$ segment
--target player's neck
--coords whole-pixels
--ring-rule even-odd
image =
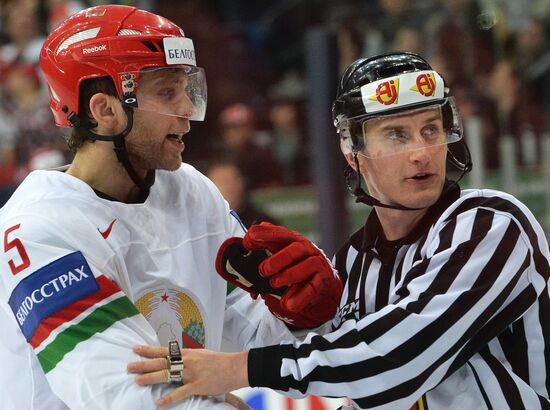
[[[107,149],[99,146],[97,141],[94,146],[88,145],[78,150],[73,161],[67,171],[68,174],[80,179],[89,185],[94,189],[103,193],[121,202],[130,203],[134,202],[140,194],[140,190],[133,182],[124,168],[121,163],[116,160],[111,146]]]
[[[376,212],[385,235],[386,239],[392,241],[401,239],[407,236],[415,227],[420,220],[426,213],[427,209],[424,209],[416,211],[402,210],[397,210],[379,207],[375,207]]]

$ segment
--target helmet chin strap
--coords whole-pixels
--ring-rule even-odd
[[[355,170],[348,164],[344,172],[345,179],[348,188],[355,197],[357,203],[362,203],[367,205],[399,210],[415,211],[424,209],[429,207],[413,208],[398,204],[393,205],[389,204],[385,204],[368,194],[361,186],[362,174]],[[451,163],[457,167],[460,167],[462,172],[458,179],[451,184],[442,192],[440,196],[449,190],[453,185],[457,185],[464,175],[471,170],[472,166],[468,148],[466,144],[463,144],[467,152],[467,160],[465,164],[462,164],[451,152]],[[357,156],[357,152],[353,152],[354,162],[358,171],[360,168]],[[355,174],[355,187],[352,186],[352,182],[353,174]]]
[[[344,172],[345,178],[349,189],[356,198],[356,203],[362,203],[367,205],[399,210],[407,210],[412,211],[424,209],[425,208],[411,208],[398,204],[392,205],[383,203],[366,192],[361,186],[361,182],[362,176],[360,172],[355,170],[348,164],[347,168]],[[357,152],[353,152],[353,156],[356,167],[358,171],[360,168],[357,156]],[[355,181],[355,187],[352,187],[351,182],[352,175],[354,172],[356,176]]]
[[[80,121],[76,115],[70,115],[69,120],[74,127],[78,128],[81,133],[89,139],[93,141],[97,140],[104,141],[112,141],[114,145],[113,149],[117,157],[118,161],[122,163],[129,176],[136,186],[141,190],[143,194],[147,193],[155,181],[155,170],[149,170],[144,178],[140,177],[131,163],[129,159],[127,150],[125,144],[125,138],[129,133],[133,126],[133,107],[124,102],[121,104],[127,116],[127,124],[125,129],[119,134],[111,136],[105,136],[97,134],[88,129],[89,128],[81,127]]]

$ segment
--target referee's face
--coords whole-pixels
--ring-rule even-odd
[[[408,115],[402,115],[380,119],[373,124],[371,129],[366,130],[366,135],[375,136],[386,136],[393,138],[407,138],[407,142],[411,148],[402,150],[395,154],[378,158],[369,158],[363,155],[359,156],[361,170],[369,189],[370,194],[386,204],[398,204],[413,208],[423,208],[431,206],[440,197],[445,179],[445,166],[447,147],[445,143],[432,145],[424,143],[426,136],[444,130],[439,110],[435,109],[428,109]]]

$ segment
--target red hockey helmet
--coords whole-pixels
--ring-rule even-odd
[[[196,66],[195,54],[192,40],[185,35],[181,28],[164,17],[133,7],[118,5],[106,5],[86,9],[68,18],[48,36],[41,51],[40,64],[48,83],[50,94],[50,105],[57,125],[63,127],[72,126],[71,117],[78,114],[79,88],[83,80],[107,76],[112,78],[121,99],[136,106],[136,97],[141,73],[146,72],[150,73],[167,67],[171,73],[179,70],[187,76],[182,88],[193,104],[194,112],[180,115],[189,119],[203,121],[206,108],[206,83],[203,69]],[[173,112],[164,112],[164,114],[179,115]]]

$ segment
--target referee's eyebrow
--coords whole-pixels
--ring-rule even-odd
[[[442,118],[441,114],[437,113],[439,114],[434,114],[434,116],[425,120],[425,123],[434,122],[432,121],[442,120]]]
[[[428,123],[433,121],[442,120],[442,116],[439,110],[438,112],[433,112],[433,115],[429,117],[424,120],[424,123]],[[381,130],[394,129],[400,129],[408,127],[407,125],[394,125],[390,124],[384,125],[380,127]],[[380,120],[391,120],[391,118],[387,118],[381,117]],[[365,123],[366,124],[368,123],[368,119]]]

